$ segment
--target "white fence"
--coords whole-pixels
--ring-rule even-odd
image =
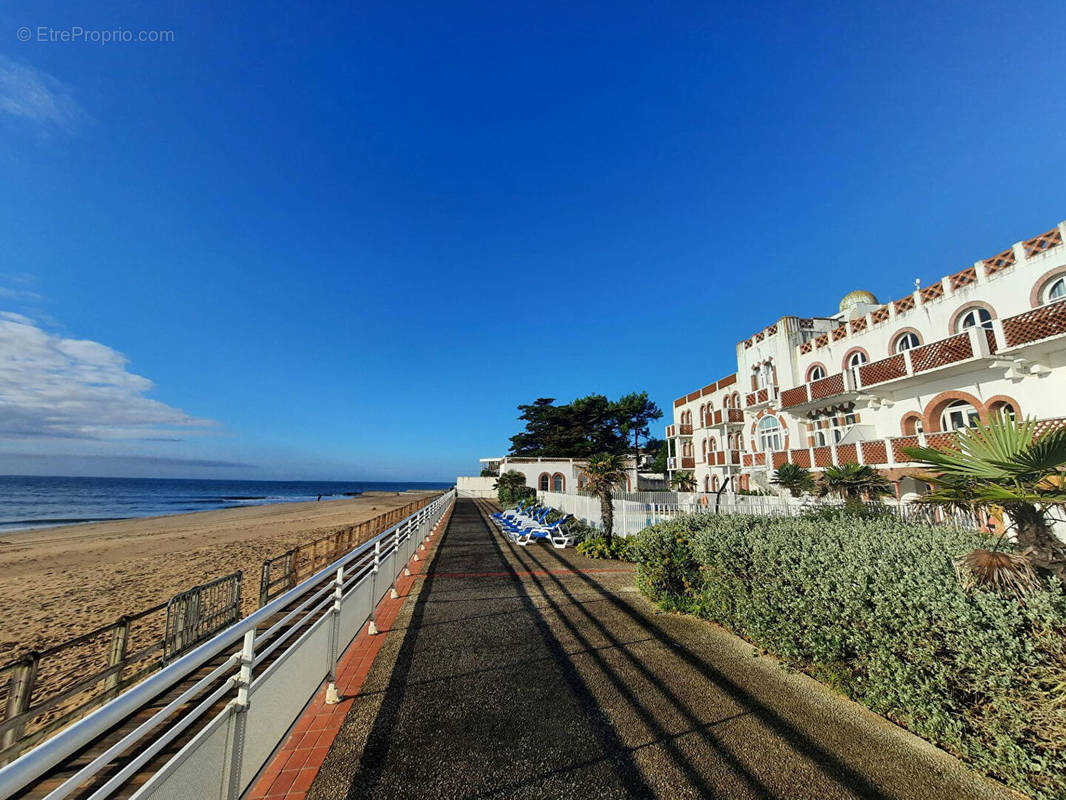
[[[774,496],[754,496],[723,494],[719,499],[715,494],[662,492],[618,493],[613,502],[615,534],[626,536],[636,534],[645,528],[666,519],[686,514],[717,511],[723,514],[741,514],[771,516],[784,516],[798,513],[799,504],[790,503],[787,499]],[[538,497],[542,503],[571,514],[597,528],[602,527],[600,499],[590,496],[540,491]]]
[[[94,758],[48,794],[48,800],[58,800],[77,792],[92,778],[107,779],[90,795],[96,800],[130,788],[133,776],[143,777],[144,766],[199,720],[202,726],[193,737],[147,779],[130,797],[160,799],[218,798],[236,800],[248,787],[324,679],[333,682],[339,656],[373,614],[376,606],[455,500],[453,489],[201,645],[0,770],[0,798],[11,797],[109,731],[137,717],[139,712],[167,690],[184,691]],[[202,718],[229,694],[233,698],[204,725]],[[207,674],[185,687],[193,674],[206,670]]]
[[[635,493],[620,493],[613,499],[614,531],[618,535],[629,536],[663,520],[687,514],[705,512],[731,515],[796,516],[812,509],[812,501],[773,496],[754,496],[723,493],[720,497],[712,493],[639,492]],[[959,528],[972,529],[980,527],[982,522],[977,515],[963,511],[953,511],[910,503],[899,504],[891,501],[877,506],[916,524],[944,524]],[[600,499],[589,496],[540,491],[537,496],[541,503],[571,514],[596,528],[602,528]],[[843,501],[823,497],[815,506],[839,506]]]

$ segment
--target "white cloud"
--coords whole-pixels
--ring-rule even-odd
[[[29,121],[45,132],[56,128],[70,133],[89,118],[66,86],[48,73],[0,55],[0,112],[24,121]]]
[[[159,438],[161,434],[173,435],[176,430],[188,432],[214,424],[145,396],[154,387],[150,380],[127,370],[128,360],[124,355],[98,342],[65,338],[42,329],[27,317],[11,312],[0,312],[0,438],[132,439]]]

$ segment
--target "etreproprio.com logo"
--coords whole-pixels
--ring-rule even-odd
[[[44,43],[80,43],[101,44],[124,43],[168,43],[174,41],[174,30],[134,30],[121,27],[105,29],[101,28],[89,28],[81,26],[56,27],[50,26],[22,26],[17,29],[16,38],[21,42]]]

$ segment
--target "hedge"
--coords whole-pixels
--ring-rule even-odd
[[[798,518],[767,518],[700,514],[667,521],[643,531],[631,544],[629,557],[638,562],[637,581],[641,589],[664,608],[690,612],[718,622],[768,652],[965,759],[975,767],[1036,798],[1066,798],[1066,593],[1054,579],[1023,602],[987,591],[964,592],[954,572],[953,558],[974,548],[990,546],[987,537],[977,533],[907,524],[893,518],[818,520]]]

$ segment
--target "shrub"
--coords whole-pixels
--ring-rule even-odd
[[[700,571],[692,550],[692,528],[687,517],[667,521],[646,529],[629,541],[629,558],[638,564],[636,579],[639,588],[652,599],[669,610],[694,611],[700,579]],[[701,519],[707,515],[698,515],[692,519]]]
[[[934,742],[952,750],[1014,788],[1044,799],[1066,795],[1066,630],[1066,594],[1054,579],[1024,602],[987,591],[965,592],[959,585],[952,559],[989,542],[983,534],[903,523],[892,515],[861,519],[838,510],[837,517],[787,518],[699,515],[658,524],[638,535],[634,550],[640,588],[665,608],[689,609],[726,626],[752,642]]]
[[[589,558],[604,559],[629,560],[629,543],[625,537],[612,537],[609,543],[604,536],[596,536],[585,539],[577,544],[577,551],[582,555]]]

